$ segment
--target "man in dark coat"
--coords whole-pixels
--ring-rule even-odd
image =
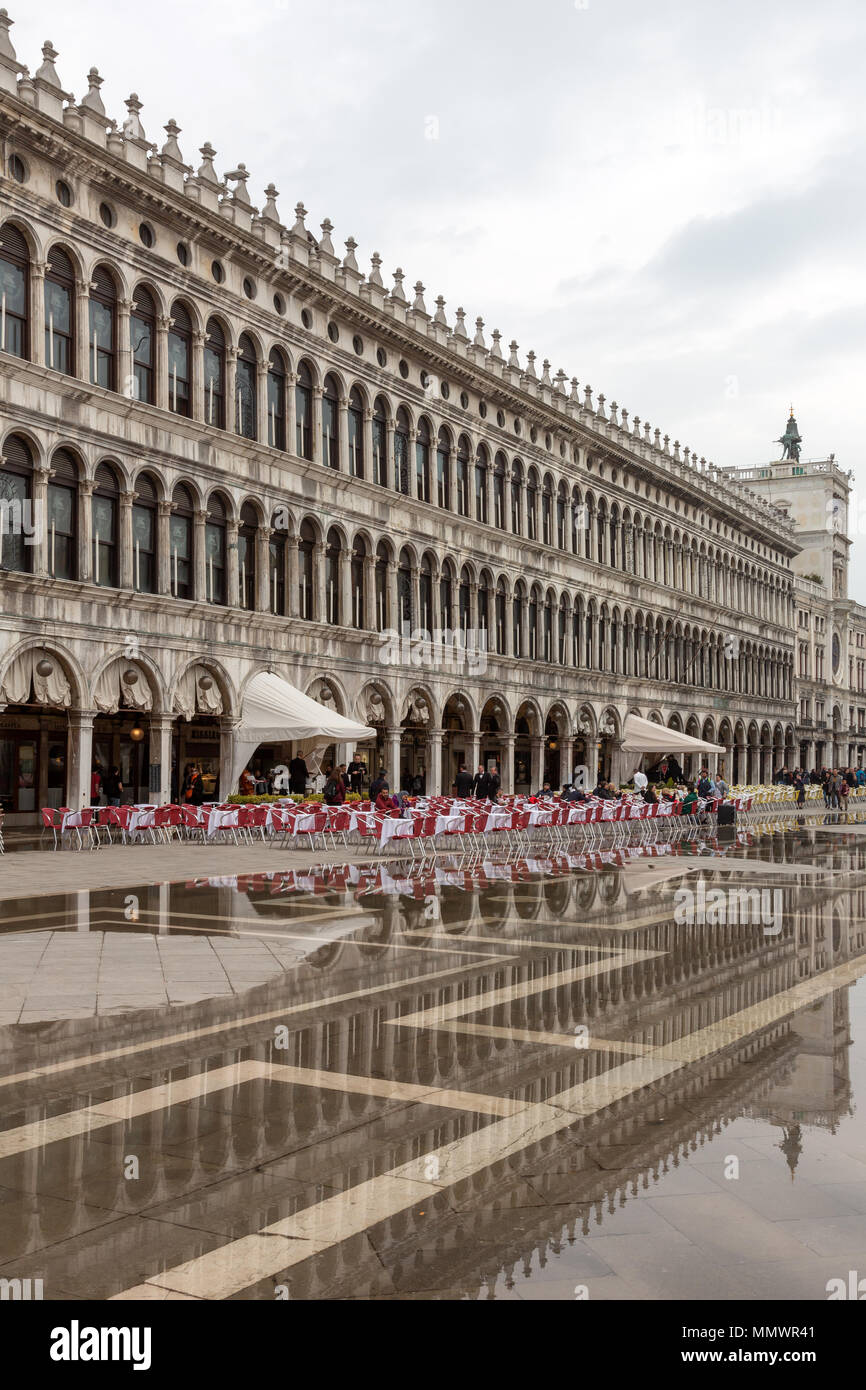
[[[289,766],[289,790],[292,795],[305,795],[307,786],[308,772],[305,760],[298,755],[291,762]]]
[[[462,764],[456,778],[456,787],[457,795],[461,798],[465,798],[471,795],[475,780],[472,773],[466,770],[465,764]]]

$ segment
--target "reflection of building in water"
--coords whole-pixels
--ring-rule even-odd
[[[51,1093],[58,1085],[50,1066],[92,1050],[131,1048],[104,1068],[73,1071],[77,1107],[105,1100],[107,1078],[116,1097],[251,1060],[428,1086],[539,1102],[619,1066],[624,1054],[572,1046],[576,1027],[587,1026],[592,1038],[651,1047],[670,1045],[864,951],[863,889],[783,887],[786,918],[777,939],[748,924],[692,928],[671,921],[670,893],[629,895],[624,874],[536,875],[443,894],[443,922],[428,920],[426,898],[367,896],[361,906],[376,919],[353,940],[333,940],[294,971],[244,995],[171,1011],[169,1044],[164,1013],[46,1025],[8,1044],[7,1072],[45,1067]],[[66,1198],[15,1216],[5,1248],[23,1277],[31,1265],[73,1291],[101,1278],[108,1293],[214,1247],[213,1230],[232,1239],[484,1128],[490,1116],[346,1091],[252,1080],[199,1102],[176,1103],[88,1137],[37,1146],[17,1160],[17,1187]],[[730,1046],[681,1069],[458,1183],[448,1195],[387,1218],[374,1232],[377,1251],[404,1266],[447,1269],[472,1284],[505,1269],[507,1275],[606,1218],[743,1114],[773,1114],[792,1134],[795,1124],[832,1123],[847,1112],[846,1035],[838,990],[825,1011],[768,1021]],[[230,884],[195,891],[141,894],[141,920],[190,931],[205,924],[241,935],[243,912],[259,932],[265,925]],[[382,1286],[383,1268],[364,1238],[354,1237],[291,1271],[292,1297],[365,1296]],[[166,1255],[164,1226],[118,1221],[110,1231],[75,1240],[93,1224],[91,1204],[131,1214],[168,1202],[204,1201]],[[552,1230],[549,1212],[522,1212],[519,1233],[510,1233],[502,1209],[524,1207],[527,1180],[566,1166],[566,1208]],[[502,1030],[480,1035],[395,1026],[401,1017],[460,1001],[469,1019]],[[288,934],[317,908],[345,915],[355,910],[354,892],[345,888],[330,895],[298,897],[267,929]],[[35,1078],[17,1088],[21,1124],[45,1118],[45,1079]],[[797,844],[790,836],[767,845],[766,859],[796,860]],[[140,1182],[124,1181],[121,1158],[132,1151],[143,1159]],[[563,1047],[508,1036],[514,1030],[563,1035]],[[93,894],[94,915],[120,907],[123,893]],[[477,1000],[508,987],[523,989],[507,1002],[480,1009]],[[285,1022],[289,1050],[276,1050],[274,1028]],[[567,972],[602,963],[602,972],[575,979]],[[862,852],[847,845],[843,851],[862,868]],[[81,899],[69,903],[83,926]],[[645,953],[624,963],[615,952]]]

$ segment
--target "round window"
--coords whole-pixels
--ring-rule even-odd
[[[183,242],[179,242],[176,249],[178,261],[186,268],[190,262],[190,251],[188,246]]]
[[[841,645],[839,635],[834,632],[832,639],[832,668],[834,676],[838,673],[841,662]]]
[[[143,245],[148,248],[152,248],[155,243],[155,234],[152,227],[147,223],[142,223],[139,227],[139,233],[140,239]]]
[[[225,271],[221,262],[217,260],[213,260],[211,267],[211,270],[214,281],[219,284],[223,283],[225,279]]]
[[[461,392],[460,401],[461,406],[464,410],[468,409],[469,405],[469,397],[466,391]]]
[[[380,367],[385,368],[388,360],[386,350],[380,346],[377,350],[377,361]]]
[[[441,393],[442,397],[446,400],[450,398],[450,384],[446,381],[441,382]]]
[[[73,199],[72,191],[69,185],[62,180],[58,180],[55,185],[56,196],[61,205],[65,207],[71,206]]]
[[[328,336],[331,342],[336,344],[339,340],[340,335],[338,325],[333,321],[328,324],[327,330]]]
[[[303,308],[301,315],[302,325],[307,329],[311,329],[313,324],[313,317],[312,313],[308,308]]]
[[[362,356],[364,352],[364,342],[362,337],[356,334],[353,338],[353,349],[357,356]]]
[[[116,217],[113,209],[107,202],[102,202],[99,208],[99,215],[104,225],[108,228],[113,228],[116,221]]]
[[[402,359],[399,364],[399,371],[402,378],[407,379],[409,375],[409,366],[405,359]]]
[[[249,277],[244,277],[242,285],[245,296],[250,300],[254,300],[256,296],[256,289],[255,282]]]
[[[281,294],[275,294],[273,298],[274,310],[281,316],[285,314],[285,302]]]
[[[500,428],[504,428],[506,420],[505,413],[500,409],[497,413],[497,423]]]
[[[20,156],[14,154],[9,158],[8,167],[10,176],[18,183],[25,183],[27,176],[27,171],[25,163]]]

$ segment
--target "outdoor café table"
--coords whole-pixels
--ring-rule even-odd
[[[463,814],[439,814],[436,819],[436,827],[435,831],[436,835],[454,833],[458,833],[462,831],[465,818]]]
[[[535,807],[529,813],[529,822],[530,826],[550,825],[552,821],[553,811],[549,809],[543,809],[539,807]]]
[[[490,814],[487,824],[487,830],[509,829],[511,825],[512,814],[511,810],[494,809]]]
[[[82,827],[82,811],[67,811],[63,816],[61,833],[65,834],[72,830],[79,829]]]
[[[392,818],[384,821],[381,828],[381,845],[385,845],[395,838],[410,838],[413,833],[413,819],[396,819]]]
[[[131,838],[144,830],[153,828],[157,807],[150,805],[135,805],[131,810],[128,833]]]
[[[212,839],[220,831],[224,829],[238,829],[239,807],[230,808],[214,808],[210,811],[207,829],[207,838]]]

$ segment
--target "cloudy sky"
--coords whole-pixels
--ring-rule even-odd
[[[302,199],[314,231],[330,216],[338,246],[353,234],[363,269],[373,251],[426,286],[428,307],[442,293],[451,319],[457,306],[529,349],[719,464],[753,464],[775,459],[791,402],[795,405],[807,458],[836,457],[855,477],[852,595],[866,603],[866,461],[860,459],[866,330],[866,199],[864,195],[866,7],[855,0],[725,0],[534,0],[243,0],[152,0],[127,12],[107,0],[7,0],[18,55],[34,72],[46,37],[58,48],[60,80],[80,99],[90,65],[99,67],[108,114],[124,117],[123,99],[137,91],[147,136],[162,143],[165,120],[178,120],[184,157],[192,164],[206,139],[216,147],[219,173],[246,162],[254,203],[272,179],[279,189],[282,221]]]

